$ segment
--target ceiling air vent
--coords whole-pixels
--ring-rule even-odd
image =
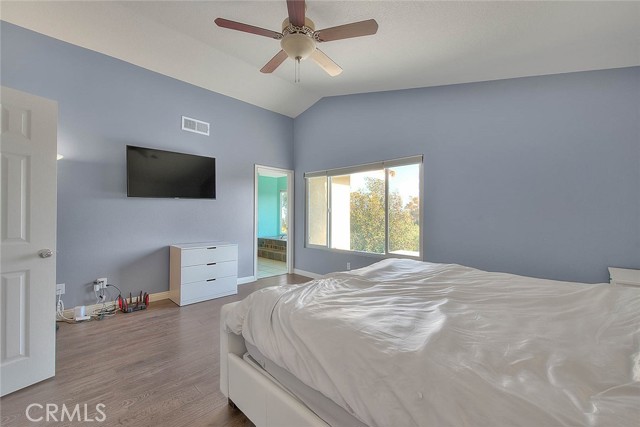
[[[210,124],[206,122],[198,120],[184,116],[182,116],[182,130],[196,133],[209,136],[210,132],[209,127],[210,129]]]

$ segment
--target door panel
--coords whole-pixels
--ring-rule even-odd
[[[29,213],[28,194],[29,189],[28,178],[30,174],[29,165],[29,158],[22,155],[14,155],[2,153],[1,155],[2,163],[1,167],[3,172],[2,187],[2,207],[19,206],[19,209],[2,209],[3,218],[2,225],[2,242],[27,242],[27,218]]]
[[[3,319],[2,340],[3,345],[0,363],[5,364],[21,358],[28,357],[27,351],[28,331],[26,327],[28,314],[29,310],[27,297],[28,293],[28,271],[3,274],[1,279],[2,283],[2,292],[0,298],[0,310],[2,310]]]
[[[43,249],[56,250],[56,189],[57,104],[53,101],[31,95],[2,86],[0,96],[0,158],[0,203],[0,238],[2,255],[0,266],[0,372],[2,379],[0,386],[0,395],[4,395],[55,375],[55,257],[41,258],[37,253]]]

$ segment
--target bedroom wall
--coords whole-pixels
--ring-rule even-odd
[[[352,165],[424,153],[424,259],[431,262],[459,263],[483,269],[554,279],[590,282],[608,282],[607,266],[640,268],[640,67],[566,74],[408,90],[325,98],[294,120],[294,161],[296,173],[296,213],[295,268],[318,273],[345,270],[348,261],[354,269],[375,262],[377,258],[341,254],[304,247],[304,172]]]
[[[239,277],[252,276],[254,163],[292,169],[292,119],[149,71],[110,57],[72,45],[2,22],[1,27],[1,84],[58,101],[59,105],[58,151],[66,157],[58,163],[57,283],[66,283],[65,305],[69,306],[96,303],[90,284],[95,278],[106,277],[125,292],[143,290],[155,293],[168,290],[168,245],[173,243],[224,240],[239,243]],[[125,148],[127,144],[136,145],[217,157],[217,200],[134,199],[126,197]],[[211,136],[207,137],[180,130],[181,114],[211,122]]]

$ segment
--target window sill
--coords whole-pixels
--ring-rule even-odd
[[[347,255],[353,255],[371,258],[383,259],[392,258],[412,259],[421,261],[423,260],[421,255],[413,256],[404,254],[396,253],[379,254],[366,252],[354,251],[330,248],[323,246],[313,245],[307,244],[304,249],[313,249],[328,252]]]

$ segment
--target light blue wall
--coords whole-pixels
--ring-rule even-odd
[[[640,67],[577,73],[389,92],[325,98],[297,118],[294,123],[296,211],[295,268],[321,273],[345,269],[348,260],[354,268],[369,264],[377,259],[304,248],[304,172],[332,168],[424,153],[425,186],[424,233],[425,261],[458,263],[485,269],[547,278],[592,282],[608,281],[607,266],[640,268]]]
[[[272,237],[278,235],[279,220],[278,211],[279,196],[278,189],[278,178],[263,176],[259,176],[258,183],[258,237]]]
[[[1,84],[58,101],[59,107],[58,148],[65,158],[58,163],[58,204],[57,281],[66,283],[65,305],[71,306],[96,302],[89,284],[97,277],[107,277],[125,292],[142,290],[152,292],[168,291],[169,254],[168,245],[181,242],[194,242],[219,239],[239,243],[239,277],[253,275],[253,211],[254,163],[264,164],[293,170],[292,119],[149,71],[110,57],[78,47],[2,22],[1,27]],[[125,148],[127,144],[151,147],[217,157],[217,201],[126,198]],[[179,130],[182,115],[211,122],[211,136],[207,137]]]
[[[221,239],[240,243],[239,276],[252,276],[254,163],[296,170],[296,268],[321,273],[344,269],[348,260],[354,269],[377,259],[304,248],[304,186],[302,174],[306,171],[337,167],[418,154],[425,154],[425,260],[440,262],[454,262],[486,269],[543,277],[594,282],[607,280],[606,266],[640,267],[640,67],[330,98],[323,100],[294,120],[178,81],[91,51],[74,46],[1,22],[1,84],[59,101],[59,151],[67,157],[58,163],[58,281],[67,283],[66,305],[94,303],[89,284],[96,277],[106,277],[127,291],[145,290],[156,293],[168,289],[168,245],[172,243]],[[140,145],[217,157],[218,200],[126,199],[125,144]],[[212,122],[212,136],[206,137],[179,131],[181,114]]]

